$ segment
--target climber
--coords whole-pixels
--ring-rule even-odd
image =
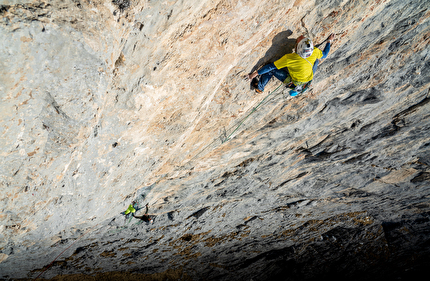
[[[290,96],[295,96],[302,92],[303,88],[309,85],[309,83],[313,78],[313,76],[317,69],[320,59],[326,58],[330,50],[330,45],[336,35],[332,34],[328,37],[324,52],[315,47],[310,39],[303,36],[303,35],[296,39],[295,53],[290,53],[285,55],[280,59],[272,63],[267,64],[257,71],[247,75],[245,78],[251,80],[251,84],[257,93],[262,93],[266,85],[273,76],[274,76],[288,87],[295,89],[290,91]],[[255,78],[260,74],[260,79]]]
[[[139,217],[138,216],[134,216],[134,213],[133,215],[134,217],[142,220],[146,222],[148,222],[152,224],[153,222],[153,218],[152,218],[148,215],[149,207],[148,202],[146,205],[146,209],[145,214]]]
[[[136,201],[133,201],[132,204],[130,204],[127,210],[122,213],[124,214],[126,219],[128,219],[130,214],[131,213],[134,217],[134,213],[138,210],[138,206]]]

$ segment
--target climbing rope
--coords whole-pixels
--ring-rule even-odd
[[[264,103],[266,99],[278,90],[283,84],[280,84],[275,90],[270,93],[255,107],[253,109],[238,125],[233,131],[232,133],[228,135],[222,143],[225,143],[230,140],[230,138],[241,126],[248,118],[250,116]]]
[[[251,115],[257,111],[259,107],[266,104],[270,101],[269,97],[273,95],[283,84],[280,84],[276,89],[271,92],[261,101],[255,106],[253,107],[252,108],[251,112],[249,113],[235,125],[231,126],[227,131],[229,131],[233,130],[232,132],[227,135],[227,133],[225,133],[225,137],[222,138],[220,137],[215,138],[212,142],[207,145],[202,149],[194,156],[188,161],[190,162],[194,160],[210,147],[219,141],[221,145],[229,141],[234,134],[245,122]]]

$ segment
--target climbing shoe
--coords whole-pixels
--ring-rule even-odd
[[[291,97],[294,97],[298,95],[298,92],[294,90],[290,90],[289,94],[290,94]]]
[[[257,93],[261,93],[264,91],[261,91],[258,87],[258,81],[255,77],[253,80],[252,78],[251,85],[253,89],[254,87],[254,89]]]

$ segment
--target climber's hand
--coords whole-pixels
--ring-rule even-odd
[[[246,81],[247,80],[252,80],[254,78],[258,75],[258,72],[256,71],[252,72],[254,73],[249,74],[244,77]]]

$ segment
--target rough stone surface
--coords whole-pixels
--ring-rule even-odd
[[[207,1],[68,0],[62,1],[8,0],[0,2],[0,135],[0,277],[5,280],[23,278],[55,278],[59,280],[138,280],[299,280],[343,277],[352,280],[410,278],[425,272],[430,264],[430,3],[426,0],[377,0]],[[321,63],[310,91],[292,99],[283,87],[272,93],[281,83],[272,80],[262,95],[254,93],[242,76],[292,50],[295,38],[305,33],[321,43],[332,31],[337,35],[328,58]],[[151,225],[139,219],[126,220],[121,214],[134,198],[142,205],[148,202],[155,221]]]

